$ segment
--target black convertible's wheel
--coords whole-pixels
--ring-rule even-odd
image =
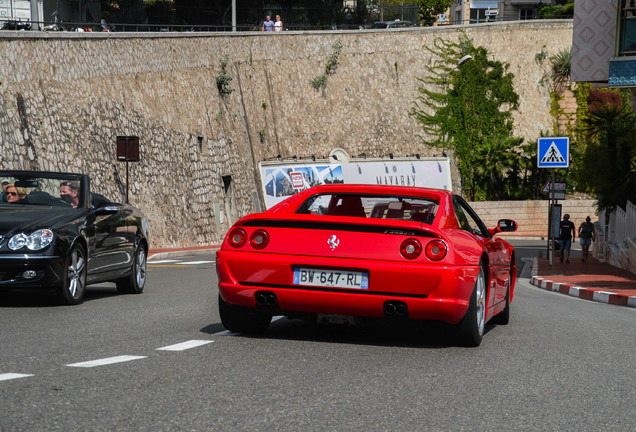
[[[61,300],[64,304],[74,305],[80,303],[84,297],[86,284],[86,255],[82,246],[75,244],[67,256],[65,263],[65,272],[62,285],[59,289],[58,293]]]
[[[480,345],[483,337],[485,328],[486,306],[486,271],[482,263],[470,300],[469,307],[464,317],[457,325],[458,337],[458,341],[462,346],[471,347],[476,347]]]
[[[145,246],[143,244],[139,244],[136,249],[131,270],[131,274],[127,277],[116,280],[117,289],[119,293],[130,294],[138,294],[142,292],[144,288],[146,280],[146,270],[147,254]]]
[[[228,330],[235,332],[246,333],[262,333],[266,331],[271,321],[271,315],[259,310],[245,307],[229,305],[219,296],[218,300],[219,308],[219,312],[223,326]]]

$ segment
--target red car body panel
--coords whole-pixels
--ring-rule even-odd
[[[255,292],[264,290],[276,294],[280,311],[377,317],[383,317],[383,304],[388,300],[400,301],[408,305],[408,316],[412,319],[440,320],[451,324],[459,322],[466,313],[480,268],[480,262],[485,261],[487,270],[487,296],[486,321],[505,308],[508,286],[512,300],[516,275],[512,245],[496,237],[477,235],[461,228],[453,210],[453,194],[447,191],[421,188],[363,185],[324,185],[300,192],[263,213],[250,215],[239,220],[229,232],[216,256],[220,295],[227,304],[256,308]],[[388,195],[419,197],[438,202],[436,215],[431,224],[413,221],[310,214],[297,214],[296,210],[312,195],[322,193]],[[368,273],[368,289],[348,289],[299,286],[293,283],[294,269],[299,267],[313,269],[349,270]],[[441,239],[448,247],[446,255],[439,261],[430,260],[423,251],[416,259],[406,259],[399,251],[405,239],[418,239],[424,250],[429,242]],[[248,240],[256,230],[265,230],[270,240],[263,249],[257,250],[247,240],[240,248],[230,245],[230,235],[235,227],[242,227]],[[335,234],[338,243],[335,248],[328,242]]]

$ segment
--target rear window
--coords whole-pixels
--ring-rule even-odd
[[[433,220],[437,211],[438,203],[429,199],[404,196],[374,195],[340,194],[322,194],[310,196],[295,212],[299,214],[332,215],[384,219],[411,220],[430,224]]]

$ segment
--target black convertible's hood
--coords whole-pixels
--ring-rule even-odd
[[[14,234],[21,232],[30,233],[38,229],[45,228],[55,229],[84,216],[88,210],[84,209],[50,207],[46,206],[34,206],[11,204],[0,204],[0,235]]]

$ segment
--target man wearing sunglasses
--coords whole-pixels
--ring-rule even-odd
[[[71,205],[74,209],[78,206],[79,202],[79,186],[77,182],[73,181],[67,181],[60,184],[60,198]]]

